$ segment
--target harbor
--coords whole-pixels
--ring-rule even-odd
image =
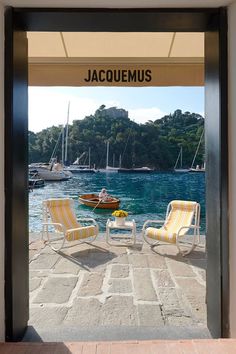
[[[205,178],[204,174],[192,173],[190,174],[182,173],[160,172],[159,173],[143,174],[95,173],[97,174],[84,173],[80,175],[75,175],[70,180],[61,182],[45,182],[45,187],[36,189],[29,194],[29,230],[33,233],[42,231],[42,202],[47,199],[54,198],[64,198],[69,197],[73,199],[75,204],[75,210],[77,217],[90,217],[95,218],[99,226],[100,231],[104,233],[107,219],[111,217],[112,210],[107,209],[93,209],[80,204],[78,200],[79,196],[86,193],[99,193],[102,188],[106,188],[107,192],[111,195],[120,199],[120,203],[119,208],[126,210],[129,214],[128,219],[135,219],[137,226],[137,232],[141,232],[142,226],[147,219],[164,219],[168,203],[172,200],[176,199],[197,201],[201,205],[200,233],[205,235]]]

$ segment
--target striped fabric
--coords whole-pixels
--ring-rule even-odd
[[[94,236],[98,234],[97,228],[95,225],[89,226],[83,226],[77,221],[76,216],[72,208],[73,204],[73,200],[66,198],[68,199],[48,199],[46,202],[47,209],[51,219],[52,223],[61,223],[64,227],[64,231],[60,226],[55,225],[55,229],[60,232],[65,232],[66,240],[71,241],[81,239]]]
[[[170,211],[164,224],[161,228],[149,227],[145,230],[145,236],[156,240],[168,242],[172,243],[176,243],[177,234],[180,228],[184,226],[190,226],[192,223],[194,215],[196,211],[197,204],[196,202],[175,200],[170,203],[171,207]],[[179,236],[182,236],[187,233],[188,229],[184,229],[180,231]]]

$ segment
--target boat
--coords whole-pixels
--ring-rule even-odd
[[[79,203],[93,208],[100,209],[118,209],[119,207],[120,201],[118,198],[110,196],[110,198],[108,198],[105,200],[101,200],[97,194],[92,193],[90,194],[84,194],[79,196]]]
[[[28,182],[28,186],[30,190],[32,190],[36,188],[40,188],[45,186],[45,181],[43,179],[39,178],[29,178]]]
[[[196,158],[200,147],[201,143],[204,133],[204,129],[203,129],[198,145],[192,162],[191,167],[188,172],[192,172],[203,173],[205,172],[205,161],[204,164],[202,166],[198,165],[195,166],[197,167],[194,167],[195,161]]]
[[[144,166],[145,167],[133,168],[121,168],[117,171],[120,173],[149,173],[154,172],[154,169]]]
[[[29,173],[37,173],[38,178],[42,179],[46,181],[66,181],[70,179],[72,175],[71,171],[66,171],[62,169],[61,165],[56,163],[52,165],[48,164],[43,164],[37,163],[39,164],[33,164],[29,165]]]
[[[189,172],[189,169],[183,168],[182,166],[183,154],[182,147],[181,147],[174,167],[174,172],[183,173]],[[177,168],[179,162],[180,162],[180,166],[181,167]]]
[[[121,167],[115,167],[109,166],[109,141],[107,141],[107,147],[106,162],[106,168],[104,169],[100,169],[100,172],[114,173],[118,173],[118,172],[120,168]]]
[[[190,167],[189,172],[205,172],[205,164],[204,162],[203,166],[196,165],[196,168],[191,168]]]
[[[90,147],[89,150],[89,154],[88,152],[89,159],[89,163],[88,165],[84,164],[81,164],[80,161],[86,154],[84,151],[79,158],[78,156],[77,159],[69,166],[64,169],[65,171],[69,171],[76,174],[77,173],[95,173],[99,171],[94,168],[96,167],[92,168],[91,169],[90,158]]]

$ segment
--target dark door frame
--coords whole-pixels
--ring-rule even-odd
[[[73,31],[150,32],[205,32],[205,72],[206,92],[205,96],[206,126],[206,180],[207,254],[208,258],[207,281],[207,305],[208,327],[214,337],[227,337],[229,333],[229,281],[228,216],[228,172],[227,97],[227,16],[226,8],[214,9],[41,9],[7,8],[5,22],[6,43],[5,50],[5,164],[5,195],[6,199],[5,210],[5,282],[6,340],[18,340],[22,337],[27,326],[28,314],[28,277],[28,208],[27,167],[28,156],[27,147],[27,87],[27,46],[26,31]]]

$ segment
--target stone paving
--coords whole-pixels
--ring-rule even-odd
[[[177,253],[175,245],[161,245],[152,250],[147,244],[139,243],[134,246],[110,246],[102,241],[96,241],[91,245],[85,243],[64,249],[59,254],[51,250],[49,246],[41,241],[35,241],[30,244],[30,318],[29,324],[40,327],[47,326],[113,326],[158,326],[206,326],[205,279],[206,258],[203,244],[196,248],[190,255],[183,257]]]

